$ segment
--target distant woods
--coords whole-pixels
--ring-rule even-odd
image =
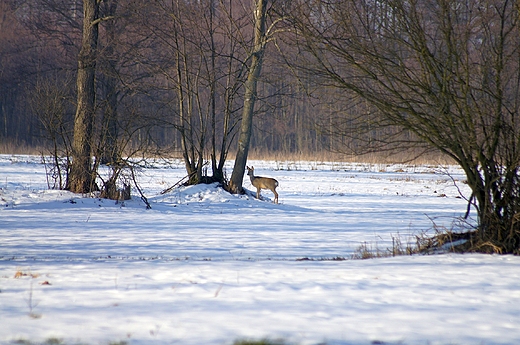
[[[95,24],[100,28],[96,49],[95,94],[92,148],[103,162],[116,158],[118,152],[146,151],[151,154],[188,155],[191,164],[196,167],[199,154],[207,161],[214,155],[219,161],[222,152],[236,151],[237,132],[244,102],[244,88],[253,40],[253,0],[216,1],[166,1],[156,0],[144,2],[106,0],[100,2]],[[64,153],[71,149],[74,123],[77,107],[77,89],[78,57],[82,49],[83,1],[42,0],[20,1],[0,0],[0,145],[5,148],[20,146],[60,148]],[[329,142],[315,126],[316,119],[328,114],[316,107],[317,99],[308,97],[305,87],[311,82],[299,80],[287,67],[278,49],[293,49],[281,42],[268,46],[259,81],[251,148],[268,154],[280,152],[312,155],[327,149]],[[269,2],[269,16],[267,25],[273,24],[275,2]]]

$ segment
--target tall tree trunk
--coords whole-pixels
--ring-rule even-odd
[[[69,190],[76,193],[87,193],[95,190],[95,177],[91,165],[91,155],[93,128],[95,116],[95,78],[97,51],[98,35],[98,26],[99,8],[97,0],[83,0],[84,14],[82,47],[78,57],[77,92],[77,108],[74,123],[73,156],[71,169],[69,175]]]
[[[106,22],[105,34],[106,36],[106,45],[104,49],[107,59],[106,70],[103,77],[105,94],[102,128],[102,135],[100,145],[100,160],[102,164],[113,164],[120,161],[120,154],[117,141],[118,134],[117,121],[118,95],[117,61],[114,56],[116,37],[116,23],[113,19]],[[104,14],[111,17],[115,16],[118,4],[118,0],[112,0],[108,1],[104,0]]]
[[[266,43],[266,16],[268,0],[256,0],[256,4],[254,16],[255,21],[254,38],[254,45],[251,57],[251,65],[249,66],[247,79],[245,85],[244,105],[243,110],[238,144],[238,148],[229,187],[232,193],[242,193],[243,189],[242,184],[248,153],[252,131],[253,116],[257,92],[257,83],[260,75]]]

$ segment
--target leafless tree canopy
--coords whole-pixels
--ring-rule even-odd
[[[293,38],[304,52],[295,63],[304,72],[319,78],[319,85],[342,90],[351,98],[366,101],[366,116],[342,116],[344,132],[352,131],[366,135],[368,144],[373,139],[375,146],[371,147],[415,144],[426,145],[452,157],[465,170],[473,195],[479,218],[478,248],[494,251],[517,252],[520,245],[520,191],[518,168],[520,161],[519,101],[520,69],[520,36],[517,4],[513,1],[451,1],[447,0],[407,1],[342,0],[338,1],[313,1],[293,3]],[[396,127],[403,132],[388,131],[389,136],[371,137],[370,126]]]

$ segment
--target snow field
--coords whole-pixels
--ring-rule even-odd
[[[451,228],[466,210],[464,177],[458,169],[450,167],[451,178],[436,167],[422,167],[304,162],[251,162],[257,175],[275,177],[279,182],[280,206],[246,196],[229,195],[213,185],[178,188],[164,195],[159,193],[185,176],[180,161],[165,165],[159,162],[139,173],[139,181],[152,206],[149,211],[133,190],[133,199],[123,204],[47,189],[45,170],[36,157],[2,155],[0,161],[0,344],[9,344],[16,341],[44,342],[49,339],[63,339],[63,343],[102,344],[123,341],[129,344],[229,344],[240,338],[282,338],[293,344],[357,345],[377,343],[392,344],[520,344],[520,258],[508,256],[464,255],[409,256],[369,260],[350,260],[351,255],[365,242],[382,250],[390,246],[394,236],[413,242],[414,236],[432,228],[432,223]],[[246,175],[243,186],[252,189]],[[266,199],[274,196],[268,191],[262,191]],[[350,259],[342,261],[331,261],[337,257]]]

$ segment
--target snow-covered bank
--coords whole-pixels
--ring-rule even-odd
[[[148,211],[138,196],[124,203],[83,197],[63,191],[46,190],[45,170],[36,157],[0,157],[0,342],[9,343],[16,340],[41,341],[51,338],[62,339],[67,343],[105,344],[122,340],[132,344],[230,344],[237,338],[281,337],[296,344],[356,345],[383,342],[387,344],[516,344],[520,342],[520,258],[509,256],[459,255],[401,257],[372,260],[320,261],[337,257],[349,258],[361,244],[366,242],[381,249],[391,246],[393,236],[414,241],[414,236],[435,226],[451,227],[454,219],[466,211],[464,176],[455,168],[450,168],[450,177],[435,167],[375,166],[353,164],[292,162],[253,162],[256,174],[274,177],[279,181],[280,205],[241,196],[229,195],[215,186],[182,187],[164,195],[159,193],[186,175],[181,164],[156,165],[140,172],[139,181],[152,206]],[[306,257],[315,261],[296,261]],[[243,186],[251,188],[246,178]]]

